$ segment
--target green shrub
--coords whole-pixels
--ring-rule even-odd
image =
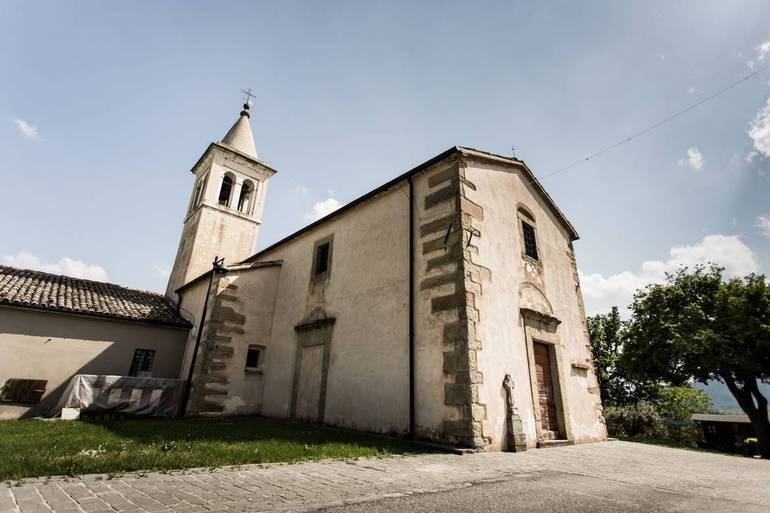
[[[696,448],[701,437],[701,430],[699,426],[691,420],[679,420],[664,417],[662,419],[665,429],[665,441],[670,442],[677,445]]]
[[[604,416],[609,435],[617,437],[636,437],[659,438],[666,436],[667,431],[662,419],[654,405],[646,402],[640,402],[632,405],[606,407],[604,411]]]
[[[689,419],[679,419],[661,416],[656,405],[644,402],[629,405],[605,408],[604,415],[609,435],[614,437],[647,439],[680,446],[696,447],[701,437],[701,431],[697,424]]]

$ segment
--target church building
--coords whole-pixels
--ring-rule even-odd
[[[191,170],[195,178],[166,295],[191,324],[179,376],[186,379],[191,365],[192,389],[185,407],[187,416],[265,415],[418,438],[478,449],[501,450],[603,440],[606,436],[598,387],[593,367],[573,246],[578,234],[523,161],[464,147],[452,147],[267,248],[256,251],[269,182],[277,173],[256,152],[247,103],[235,124],[220,142],[210,144]]]

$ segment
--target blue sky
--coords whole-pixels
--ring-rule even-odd
[[[256,90],[252,121],[258,152],[280,171],[271,181],[260,242],[261,248],[302,226],[317,212],[352,199],[457,143],[509,155],[511,144],[537,175],[543,176],[647,126],[770,63],[770,3],[766,2],[269,2],[0,2],[0,173],[0,262],[86,276],[153,290],[164,290],[193,181],[189,170],[210,141],[221,139],[240,111],[240,88]],[[766,71],[714,100],[615,151],[542,181],[582,236],[576,247],[589,313],[628,300],[633,289],[680,265],[715,259],[734,274],[770,270],[770,74]]]

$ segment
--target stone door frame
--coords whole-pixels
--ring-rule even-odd
[[[574,438],[571,427],[571,418],[565,384],[564,369],[569,368],[565,364],[564,352],[556,329],[561,322],[555,317],[522,307],[521,313],[525,336],[525,341],[530,381],[530,387],[537,442],[544,441],[539,403],[539,399],[534,350],[534,343],[541,343],[549,347],[549,354],[555,401],[557,413],[557,422],[560,434],[568,441],[573,442]]]

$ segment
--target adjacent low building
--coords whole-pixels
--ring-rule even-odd
[[[699,444],[701,447],[728,452],[740,452],[747,453],[751,451],[746,440],[757,437],[749,419],[745,414],[694,414],[691,419],[701,427],[702,439]]]
[[[127,288],[112,284],[5,266],[0,267],[0,414],[3,419],[53,415],[62,394],[75,374],[85,374],[177,378],[191,325],[179,315],[173,303],[160,294]]]

